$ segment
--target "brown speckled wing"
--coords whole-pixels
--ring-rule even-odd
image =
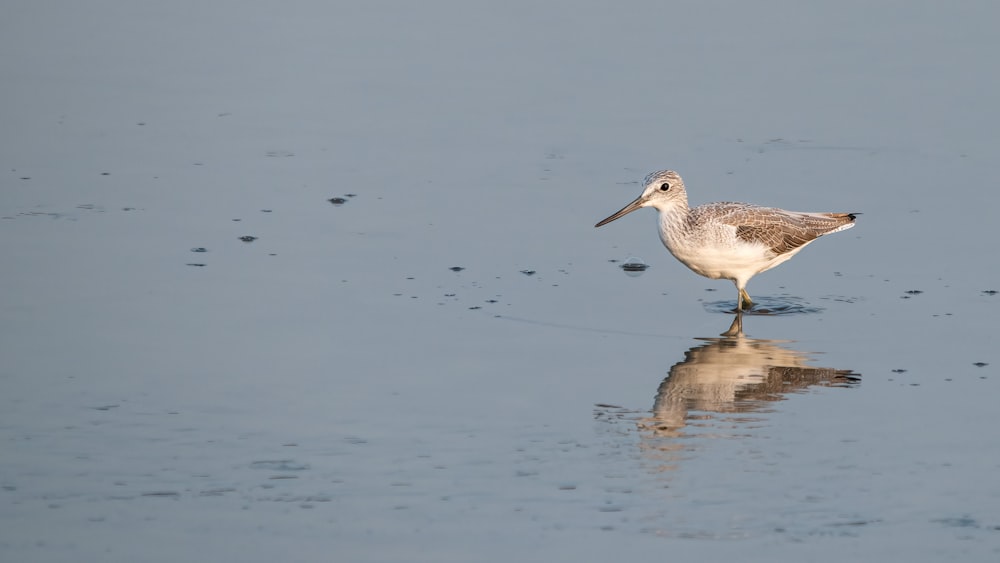
[[[854,222],[856,215],[849,213],[814,213],[792,212],[779,209],[733,204],[726,209],[727,212],[718,218],[721,222],[736,227],[736,236],[741,240],[765,245],[778,255],[794,250],[826,234],[837,231]]]

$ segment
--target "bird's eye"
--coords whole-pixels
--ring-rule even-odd
[[[668,191],[670,187],[670,184],[668,183],[662,183],[659,188],[660,191]]]

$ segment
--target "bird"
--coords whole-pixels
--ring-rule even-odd
[[[738,291],[736,313],[753,308],[753,302],[746,290],[747,283],[755,275],[775,267],[791,258],[809,244],[821,236],[853,228],[858,213],[799,212],[738,202],[716,202],[690,208],[684,182],[678,173],[672,170],[662,170],[647,174],[641,196],[594,226],[601,227],[643,207],[652,207],[659,212],[659,234],[661,241],[671,254],[694,272],[712,279],[727,279],[733,281]]]

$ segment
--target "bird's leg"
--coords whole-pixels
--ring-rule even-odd
[[[753,307],[753,303],[750,297],[744,288],[738,288],[739,292],[738,307],[738,311],[749,310]]]

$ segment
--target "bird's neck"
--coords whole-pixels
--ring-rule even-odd
[[[658,209],[659,219],[659,231],[661,239],[668,248],[672,248],[674,243],[684,238],[689,228],[689,214],[690,210],[686,201],[674,201],[670,206]]]

